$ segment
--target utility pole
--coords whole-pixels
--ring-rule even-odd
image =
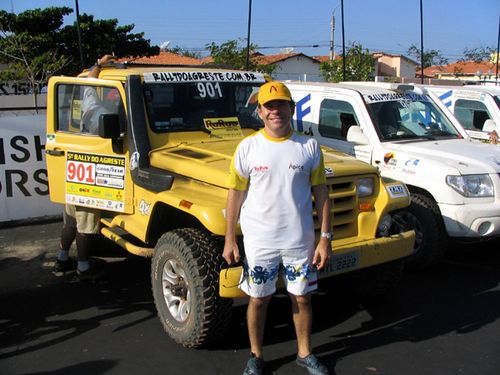
[[[346,60],[345,41],[344,22],[344,11],[343,0],[341,0],[341,18],[342,24],[341,22],[342,34],[342,63],[343,81],[347,80],[346,79]]]
[[[75,0],[76,15],[76,19],[77,33],[79,49],[80,57],[80,63],[82,70],[85,66],[85,62],[82,44],[81,31],[80,27],[79,10],[78,0]]]
[[[500,52],[499,54],[500,46],[500,15],[499,18],[499,25],[497,41],[496,60],[496,74],[495,85],[496,87],[499,83],[499,68]]]
[[[335,19],[334,14],[332,11],[331,29],[330,49],[330,61],[333,61],[335,56],[334,55],[334,37],[335,23]]]
[[[423,0],[420,0],[420,45],[421,43],[420,49],[421,69],[421,84],[425,83],[424,82],[424,54],[423,35],[424,35],[423,28]]]
[[[249,0],[248,19],[247,39],[246,58],[246,70],[250,69],[249,68],[250,58],[250,41],[251,21],[251,14],[252,4],[252,0]]]

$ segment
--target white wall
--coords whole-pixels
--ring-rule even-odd
[[[274,64],[278,66],[271,76],[278,80],[289,80],[312,81],[316,81],[320,82],[324,81],[320,72],[320,63],[312,60],[303,56],[295,56]]]

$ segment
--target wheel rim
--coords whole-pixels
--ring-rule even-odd
[[[181,263],[174,259],[169,259],[164,263],[162,274],[162,288],[164,300],[169,311],[173,318],[179,322],[184,322],[188,319],[191,308],[191,296],[185,270]]]
[[[419,252],[424,241],[424,236],[422,226],[417,217],[408,211],[403,211],[394,216],[396,216],[403,222],[405,227],[411,229],[415,229],[415,239],[414,248],[415,254]]]

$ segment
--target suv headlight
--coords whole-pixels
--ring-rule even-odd
[[[494,197],[494,190],[493,183],[489,175],[485,174],[481,174],[479,175],[448,176],[446,176],[446,183],[456,191],[460,194],[465,197]]]
[[[371,177],[367,178],[362,178],[358,180],[357,181],[357,191],[358,197],[367,197],[373,195],[374,191],[374,179]]]

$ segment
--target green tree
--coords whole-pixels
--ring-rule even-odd
[[[206,47],[214,61],[215,64],[225,65],[231,68],[241,70],[246,69],[246,61],[247,51],[246,46],[241,47],[238,40],[230,40],[219,45],[213,42],[211,44],[207,44]],[[270,74],[275,70],[275,66],[269,65],[259,64],[256,58],[250,58],[249,65],[247,70],[252,70]],[[257,51],[257,46],[250,43],[249,50],[250,57]]]
[[[0,77],[5,80],[13,80],[27,84],[36,92],[36,88],[46,83],[47,77],[53,74],[61,74],[74,75],[81,71],[80,53],[78,41],[76,20],[73,25],[63,26],[64,17],[72,13],[73,9],[66,7],[48,7],[50,8],[28,10],[19,14],[9,13],[0,10],[0,62],[7,64],[7,68]],[[117,19],[103,20],[95,20],[92,15],[83,14],[80,18],[80,24],[82,40],[82,48],[86,67],[93,64],[101,56],[110,52],[119,57],[134,56],[146,56],[159,54],[159,47],[150,45],[150,41],[143,38],[145,33],[131,33],[135,25],[119,26]]]
[[[345,81],[366,81],[372,79],[375,65],[375,61],[371,55],[368,49],[363,49],[362,45],[358,43],[352,43],[347,52],[345,58],[346,74]],[[341,57],[332,61],[328,61],[321,63],[320,70],[323,77],[327,82],[339,82],[343,80],[343,61]]]
[[[467,61],[473,61],[477,63],[485,61],[489,61],[491,59],[491,55],[497,51],[492,47],[488,47],[480,46],[482,47],[470,48],[465,48],[463,52],[463,57],[458,60],[463,62]]]
[[[438,50],[425,50],[423,54],[423,67],[425,68],[438,65],[439,66],[447,65],[449,60],[442,56],[441,52]],[[414,43],[409,48],[407,52],[408,55],[413,58],[418,62],[421,63],[421,50]]]
[[[62,54],[61,44],[56,33],[62,24],[63,16],[71,12],[71,8],[49,8],[42,10],[31,10],[17,15],[0,10],[0,61],[8,66],[0,74],[0,80],[13,82],[19,85],[26,85],[34,97],[34,105],[37,106],[37,94],[46,83],[50,75],[60,71],[69,65],[70,58]]]
[[[157,55],[160,51],[159,46],[150,46],[150,40],[144,39],[144,33],[131,33],[135,26],[133,24],[120,26],[117,19],[99,20],[95,20],[93,15],[83,14],[80,17],[80,26],[83,54],[86,67],[87,66],[94,64],[98,58],[108,53],[112,53],[118,57],[132,57]],[[71,57],[72,63],[68,70],[68,74],[74,74],[81,71],[80,55],[78,41],[77,26],[76,22],[72,25],[65,26],[61,31],[61,38],[64,43],[65,50],[65,54]]]

